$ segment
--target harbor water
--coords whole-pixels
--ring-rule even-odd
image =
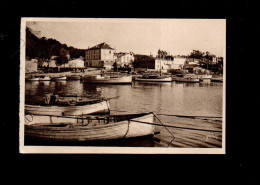
[[[158,117],[160,121],[155,120],[160,126],[156,126],[156,130],[161,133],[154,136],[154,147],[183,147],[188,148],[192,147],[201,148],[218,148],[222,146],[222,119],[218,118],[205,119],[199,118],[194,119],[190,118],[171,116],[172,115],[205,116],[222,117],[223,89],[223,83],[206,81],[199,83],[189,83],[167,82],[163,83],[145,82],[133,82],[132,85],[117,85],[91,84],[83,83],[79,81],[62,81],[58,82],[46,81],[28,81],[25,85],[25,94],[43,94],[47,93],[62,94],[66,95],[71,94],[76,94],[79,96],[86,96],[96,98],[110,98],[111,110],[111,114],[125,114],[149,112],[154,112]],[[175,127],[192,128],[192,129],[173,128]],[[164,125],[175,126],[165,128],[162,124]],[[202,131],[204,130],[213,130],[218,132]]]

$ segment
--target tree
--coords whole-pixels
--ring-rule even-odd
[[[67,62],[68,64],[67,51],[63,48],[61,48],[59,56],[57,59],[57,63],[60,65],[64,64],[64,66]]]
[[[118,62],[114,62],[113,65],[112,65],[114,70],[117,71],[118,68],[117,63]]]
[[[189,56],[189,58],[202,59],[203,58],[205,53],[198,50],[193,50]]]

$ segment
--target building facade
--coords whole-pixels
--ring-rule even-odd
[[[183,69],[184,64],[185,66],[186,58],[175,58],[171,56],[167,57],[154,57],[142,55],[136,55],[135,60],[135,67],[136,65],[138,69],[139,68],[153,69],[157,71],[168,72],[168,70],[173,69]]]
[[[85,66],[88,67],[93,67],[100,68],[111,69],[114,62],[115,62],[114,53],[115,50],[105,43],[100,43],[102,44],[99,44],[86,50],[85,61]]]
[[[185,64],[186,59],[184,58],[156,58],[155,61],[155,70],[160,70],[164,72],[167,72],[167,70],[172,69],[183,69],[183,67]]]
[[[129,66],[134,60],[134,53],[130,52],[121,52],[119,53],[115,53],[115,62],[118,64],[116,65],[122,67],[126,66]]]

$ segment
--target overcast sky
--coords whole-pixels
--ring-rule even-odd
[[[166,51],[173,55],[189,54],[194,49],[199,50],[204,52],[208,51],[218,56],[225,56],[226,21],[222,19],[62,19],[35,19],[35,21],[27,21],[26,25],[36,31],[41,31],[41,36],[48,38],[53,38],[70,46],[82,49],[86,49],[100,43],[105,42],[117,50],[115,52],[127,52],[131,51],[137,54],[150,54],[150,52],[155,56],[159,48]]]

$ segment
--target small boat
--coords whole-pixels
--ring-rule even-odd
[[[79,75],[70,75],[72,76],[67,76],[67,80],[81,80],[83,78]]]
[[[63,142],[61,141],[89,141],[118,139],[125,138],[129,138],[152,135],[154,134],[154,113],[143,113],[141,114],[112,115],[100,117],[63,117],[45,116],[25,115],[25,137],[32,139]],[[34,124],[30,124],[30,120],[34,120]]]
[[[33,76],[26,78],[26,81],[39,81],[39,77]]]
[[[200,81],[207,80],[211,80],[212,79],[212,75],[198,75],[198,77]]]
[[[182,77],[176,78],[175,81],[180,82],[196,83],[200,82],[199,77],[194,74],[187,74]]]
[[[112,75],[97,74],[99,75],[85,75],[83,78],[83,82],[88,83],[106,84],[131,84],[132,82],[132,76],[124,76],[116,75],[110,76]]]
[[[42,81],[50,81],[52,79],[48,76],[38,76],[39,79],[37,80]]]
[[[214,82],[223,82],[223,78],[212,78],[211,81]]]
[[[59,76],[57,77],[52,77],[51,80],[56,81],[66,81],[67,77],[65,76]]]
[[[137,77],[136,76],[135,81],[152,82],[171,82],[172,80],[173,79],[169,76],[160,75],[156,74],[143,74],[142,77]]]
[[[57,95],[47,95],[44,97],[40,97],[42,98],[36,97],[31,97],[29,96],[25,97],[25,112],[26,114],[47,115],[64,116],[71,115],[85,115],[90,114],[105,113],[109,113],[110,111],[110,105],[109,100],[97,99],[91,100],[93,99],[88,99],[80,97],[61,97]]]

